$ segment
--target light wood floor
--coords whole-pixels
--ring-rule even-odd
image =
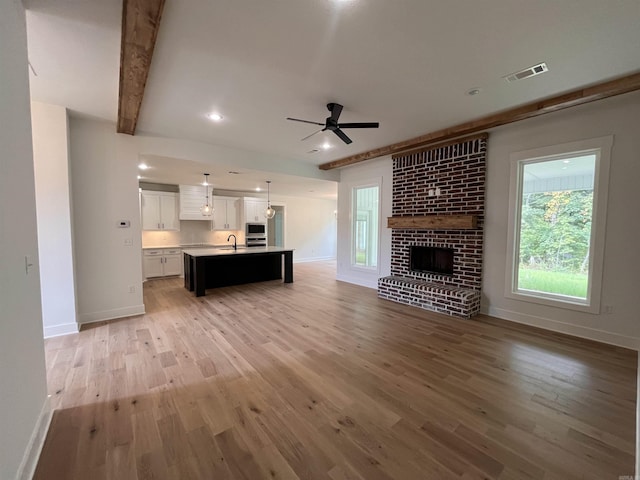
[[[208,291],[205,297],[196,298],[175,278],[145,283],[146,315],[92,326],[78,334],[46,340],[49,387],[55,412],[35,479],[329,479],[333,480],[420,479],[613,479],[634,473],[636,353],[532,329],[481,316],[471,320],[456,319],[377,299],[375,291],[335,281],[335,266],[329,263],[295,265],[295,284],[270,282]]]

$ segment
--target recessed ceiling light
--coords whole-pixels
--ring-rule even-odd
[[[474,96],[480,93],[481,91],[481,89],[477,88],[473,88],[467,91],[467,95]]]
[[[563,160],[564,165],[565,164],[569,164],[570,162],[570,160]]]
[[[139,169],[141,170],[145,170],[149,168],[149,166],[148,165],[144,163],[140,163],[138,166]]]
[[[137,175],[137,179],[139,180],[143,178],[142,177],[141,175]]]
[[[262,190],[261,189],[260,187],[256,187],[255,190],[256,191],[258,192]]]
[[[207,117],[211,120],[217,122],[221,121],[223,118],[223,116],[218,113],[212,112],[214,113],[211,113],[207,114]]]
[[[325,142],[322,146],[323,149],[326,150],[330,148],[331,148],[331,144],[329,142]]]

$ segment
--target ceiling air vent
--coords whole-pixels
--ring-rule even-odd
[[[504,77],[508,82],[513,82],[534,76],[541,74],[548,71],[548,66],[544,62],[533,66],[514,73],[508,75]]]

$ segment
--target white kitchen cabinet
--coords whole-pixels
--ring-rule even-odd
[[[214,210],[212,222],[212,230],[238,230],[240,227],[239,217],[240,209],[240,198],[231,197],[213,196],[213,204]]]
[[[145,249],[143,252],[143,261],[144,275],[145,279],[149,278],[182,275],[183,266],[181,249]]]
[[[171,192],[147,191],[141,191],[141,204],[142,230],[179,230],[178,203],[178,194]]]
[[[163,263],[162,250],[154,251],[156,250],[145,250],[143,254],[143,267],[145,280],[147,278],[160,277],[164,276],[163,271]]]
[[[180,207],[179,220],[192,220],[211,221],[211,216],[203,216],[201,212],[201,207],[205,204],[206,200],[205,187],[203,186],[180,185]]]
[[[172,250],[165,249],[163,269],[164,276],[168,276],[181,275],[183,268],[182,253],[180,249]]]
[[[244,202],[244,223],[251,223],[255,222],[264,223],[266,222],[265,212],[268,206],[268,202],[264,199],[254,198],[245,197]]]

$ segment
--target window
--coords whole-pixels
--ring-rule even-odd
[[[613,137],[596,139],[512,154],[512,164],[509,239],[511,257],[507,267],[507,296],[543,304],[597,313],[599,309],[604,245],[604,234],[610,150]]]
[[[364,186],[357,186],[352,189],[352,265],[361,267],[372,268],[377,268],[378,258],[379,214],[379,185],[368,185]]]

